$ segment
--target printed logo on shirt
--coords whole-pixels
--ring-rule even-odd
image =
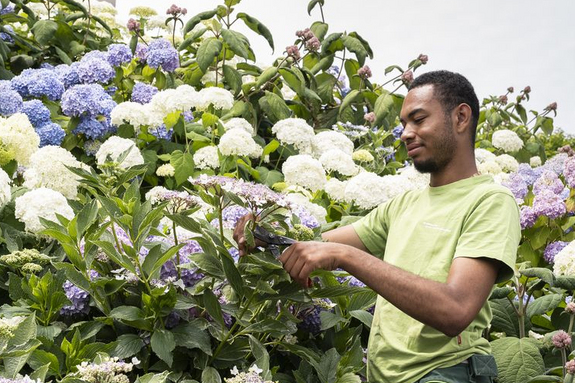
[[[451,229],[445,228],[435,224],[427,222],[422,222],[422,224],[424,227],[448,233],[451,232]]]

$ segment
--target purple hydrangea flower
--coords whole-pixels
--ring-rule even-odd
[[[339,277],[337,278],[340,283],[345,284],[346,284],[351,287],[366,287],[366,285],[361,281],[353,276],[348,276],[346,277]]]
[[[15,91],[11,89],[0,89],[0,115],[8,116],[21,111],[23,106],[23,100],[19,93]]]
[[[298,205],[299,206],[292,206],[292,211],[299,219],[301,224],[307,227],[312,229],[320,226],[319,222],[308,210],[303,207]]]
[[[328,311],[327,307],[332,303],[328,299],[324,299],[325,304],[316,304],[312,307],[301,311],[296,315],[298,319],[303,320],[296,326],[301,330],[307,332],[313,335],[318,335],[321,331],[321,322],[320,313],[323,311]]]
[[[228,249],[229,254],[232,256],[233,260],[237,263],[239,260],[239,251],[237,248],[233,247],[232,247]]]
[[[158,89],[154,86],[139,82],[134,85],[131,96],[131,101],[136,102],[141,104],[145,104],[149,103],[154,95],[158,93]]]
[[[7,80],[0,80],[0,91],[3,92],[9,90],[15,91],[14,90],[11,85],[11,82]]]
[[[113,130],[112,126],[109,120],[105,119],[101,121],[92,117],[82,117],[80,122],[76,128],[74,129],[73,133],[78,134],[83,134],[87,137],[91,139],[97,139],[102,137]]]
[[[22,108],[22,112],[26,114],[30,122],[34,127],[38,127],[47,123],[51,122],[50,118],[51,116],[49,109],[44,105],[42,101],[38,100],[32,100],[24,102]]]
[[[393,127],[392,133],[395,139],[400,139],[401,136],[403,132],[404,128],[402,125],[399,125],[394,128]]]
[[[14,29],[9,25],[4,25],[4,27],[3,27],[6,32],[0,32],[0,39],[9,44],[13,44],[15,41],[12,35],[14,35]]]
[[[543,170],[544,169],[538,168],[536,168],[540,170],[537,171],[534,169],[528,164],[524,163],[520,163],[518,169],[517,174],[519,174],[524,180],[528,186],[530,186],[534,184],[534,182],[538,179],[541,174]]]
[[[59,146],[63,140],[66,134],[63,128],[59,125],[52,122],[48,122],[36,128],[35,129],[40,138],[40,147],[51,145]]]
[[[574,188],[575,188],[575,157],[568,157],[564,163],[563,174],[566,182],[569,187]]]
[[[185,123],[186,122],[192,122],[194,118],[194,117],[191,111],[184,111],[183,114]]]
[[[238,220],[250,211],[244,207],[236,205],[232,205],[227,207],[223,209],[222,214],[223,223],[223,227],[227,229],[234,229],[236,225]],[[219,221],[217,218],[213,220],[212,219],[211,223],[214,227],[219,228]]]
[[[156,69],[161,66],[166,72],[172,72],[179,67],[179,55],[177,50],[165,39],[156,39],[149,44],[146,59],[148,65],[153,68]]]
[[[555,156],[548,160],[546,162],[543,166],[546,170],[548,170],[552,171],[558,175],[561,175],[562,172],[564,167],[564,164],[568,157],[569,157],[567,153],[559,153],[555,155]]]
[[[14,6],[13,4],[9,4],[5,7],[0,9],[0,15],[5,15],[9,13],[13,13],[14,11]],[[0,6],[1,8],[1,4]]]
[[[569,242],[561,241],[554,241],[556,242],[552,242],[547,245],[544,251],[544,258],[547,263],[552,264],[554,263],[554,259],[557,254],[565,247],[569,244]]]
[[[538,217],[538,215],[536,214],[531,206],[522,206],[520,212],[520,224],[522,229],[524,229],[532,227],[535,223]]]
[[[44,96],[53,101],[60,100],[65,89],[63,83],[54,74],[53,70],[43,68],[45,69],[26,69],[18,76],[14,77],[11,81],[12,87],[23,97],[33,97],[40,98]]]
[[[132,59],[132,53],[129,47],[125,44],[111,44],[108,48],[108,62],[113,66],[119,66],[124,63],[130,62]]]
[[[77,71],[80,82],[85,84],[102,83],[107,83],[115,77],[115,71],[108,61],[100,59],[94,56],[89,56],[87,55],[76,65],[75,70]],[[97,51],[93,51],[89,53],[96,52]]]
[[[97,50],[92,50],[84,55],[81,60],[82,61],[86,60],[87,61],[94,59],[106,61],[108,61],[108,53],[106,52],[101,51]]]
[[[563,190],[565,186],[556,173],[552,171],[548,170],[544,170],[540,177],[536,180],[533,187],[533,191],[535,195],[540,194],[544,190],[550,190],[556,194],[560,194]]]
[[[58,78],[64,85],[66,89],[72,86],[81,83],[76,68],[79,63],[76,62],[71,65],[61,64],[55,67],[55,71]]]
[[[105,89],[106,93],[112,96],[115,94],[118,89],[118,87],[114,86],[110,86]]]
[[[60,314],[68,316],[77,315],[84,315],[88,313],[90,309],[89,304],[89,294],[85,291],[79,288],[70,282],[70,281],[66,281],[63,285],[66,297],[71,301],[71,305],[66,305],[61,309]]]
[[[524,199],[528,192],[528,186],[524,179],[520,174],[516,173],[512,173],[507,181],[505,181],[502,185],[510,189],[516,199]]]
[[[566,213],[566,206],[561,196],[555,193],[549,189],[543,189],[540,193],[535,196],[533,203],[533,210],[536,215],[541,216],[545,216],[552,219],[558,218]]]
[[[147,54],[148,50],[148,46],[144,44],[140,43],[138,43],[135,50],[135,55],[138,60],[145,63],[146,61]]]
[[[100,115],[108,116],[116,104],[112,99],[110,95],[107,94],[102,86],[98,84],[88,84],[86,85],[76,85],[67,90],[63,95],[61,105],[63,113],[68,116],[76,116],[74,117],[87,116],[94,117]]]
[[[159,139],[170,140],[173,134],[173,129],[171,128],[167,131],[165,124],[163,124],[158,127],[154,128],[149,128],[148,132]]]

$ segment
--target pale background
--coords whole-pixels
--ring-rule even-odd
[[[410,60],[422,53],[429,55],[429,63],[417,70],[415,74],[438,69],[446,69],[462,73],[473,83],[480,99],[487,96],[504,94],[508,86],[514,86],[516,94],[527,85],[532,87],[531,100],[526,106],[539,111],[552,102],[558,102],[558,113],[554,124],[567,132],[575,135],[575,81],[572,71],[575,61],[575,0],[393,0],[365,0],[361,1],[339,0],[325,0],[324,15],[331,32],[355,31],[369,42],[374,52],[374,58],[365,62],[371,67],[375,82],[385,82],[384,70],[388,65],[397,64],[405,68]],[[321,17],[317,6],[310,17],[307,13],[308,0],[244,0],[235,8],[240,12],[245,12],[258,19],[269,28],[274,38],[275,48],[274,54],[265,40],[237,23],[233,27],[248,36],[259,63],[268,65],[295,40],[295,31],[308,27]],[[117,0],[118,20],[127,20],[129,9],[137,5],[145,5],[155,8],[162,17],[173,1],[131,0]],[[188,9],[187,18],[222,4],[224,0],[186,0],[175,4]]]

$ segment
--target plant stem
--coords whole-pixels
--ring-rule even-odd
[[[180,251],[178,250],[176,254],[176,258],[177,266],[176,264],[177,276],[178,280],[181,279],[181,270],[179,266],[180,264]],[[172,222],[172,226],[174,241],[175,246],[178,246],[179,242],[178,241],[176,230],[176,224],[173,220]]]
[[[325,24],[325,20],[323,11],[323,7],[321,3],[319,3],[321,16],[323,24],[324,22]]]
[[[570,320],[567,333],[570,335],[571,335],[573,328],[573,327],[575,320],[575,314],[570,314]]]

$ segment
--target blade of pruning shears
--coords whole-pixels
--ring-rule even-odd
[[[279,247],[280,246],[288,246],[297,242],[293,239],[272,233],[260,226],[256,226],[253,232],[254,237],[259,240],[267,244],[268,248],[275,257],[279,257],[281,253]]]

